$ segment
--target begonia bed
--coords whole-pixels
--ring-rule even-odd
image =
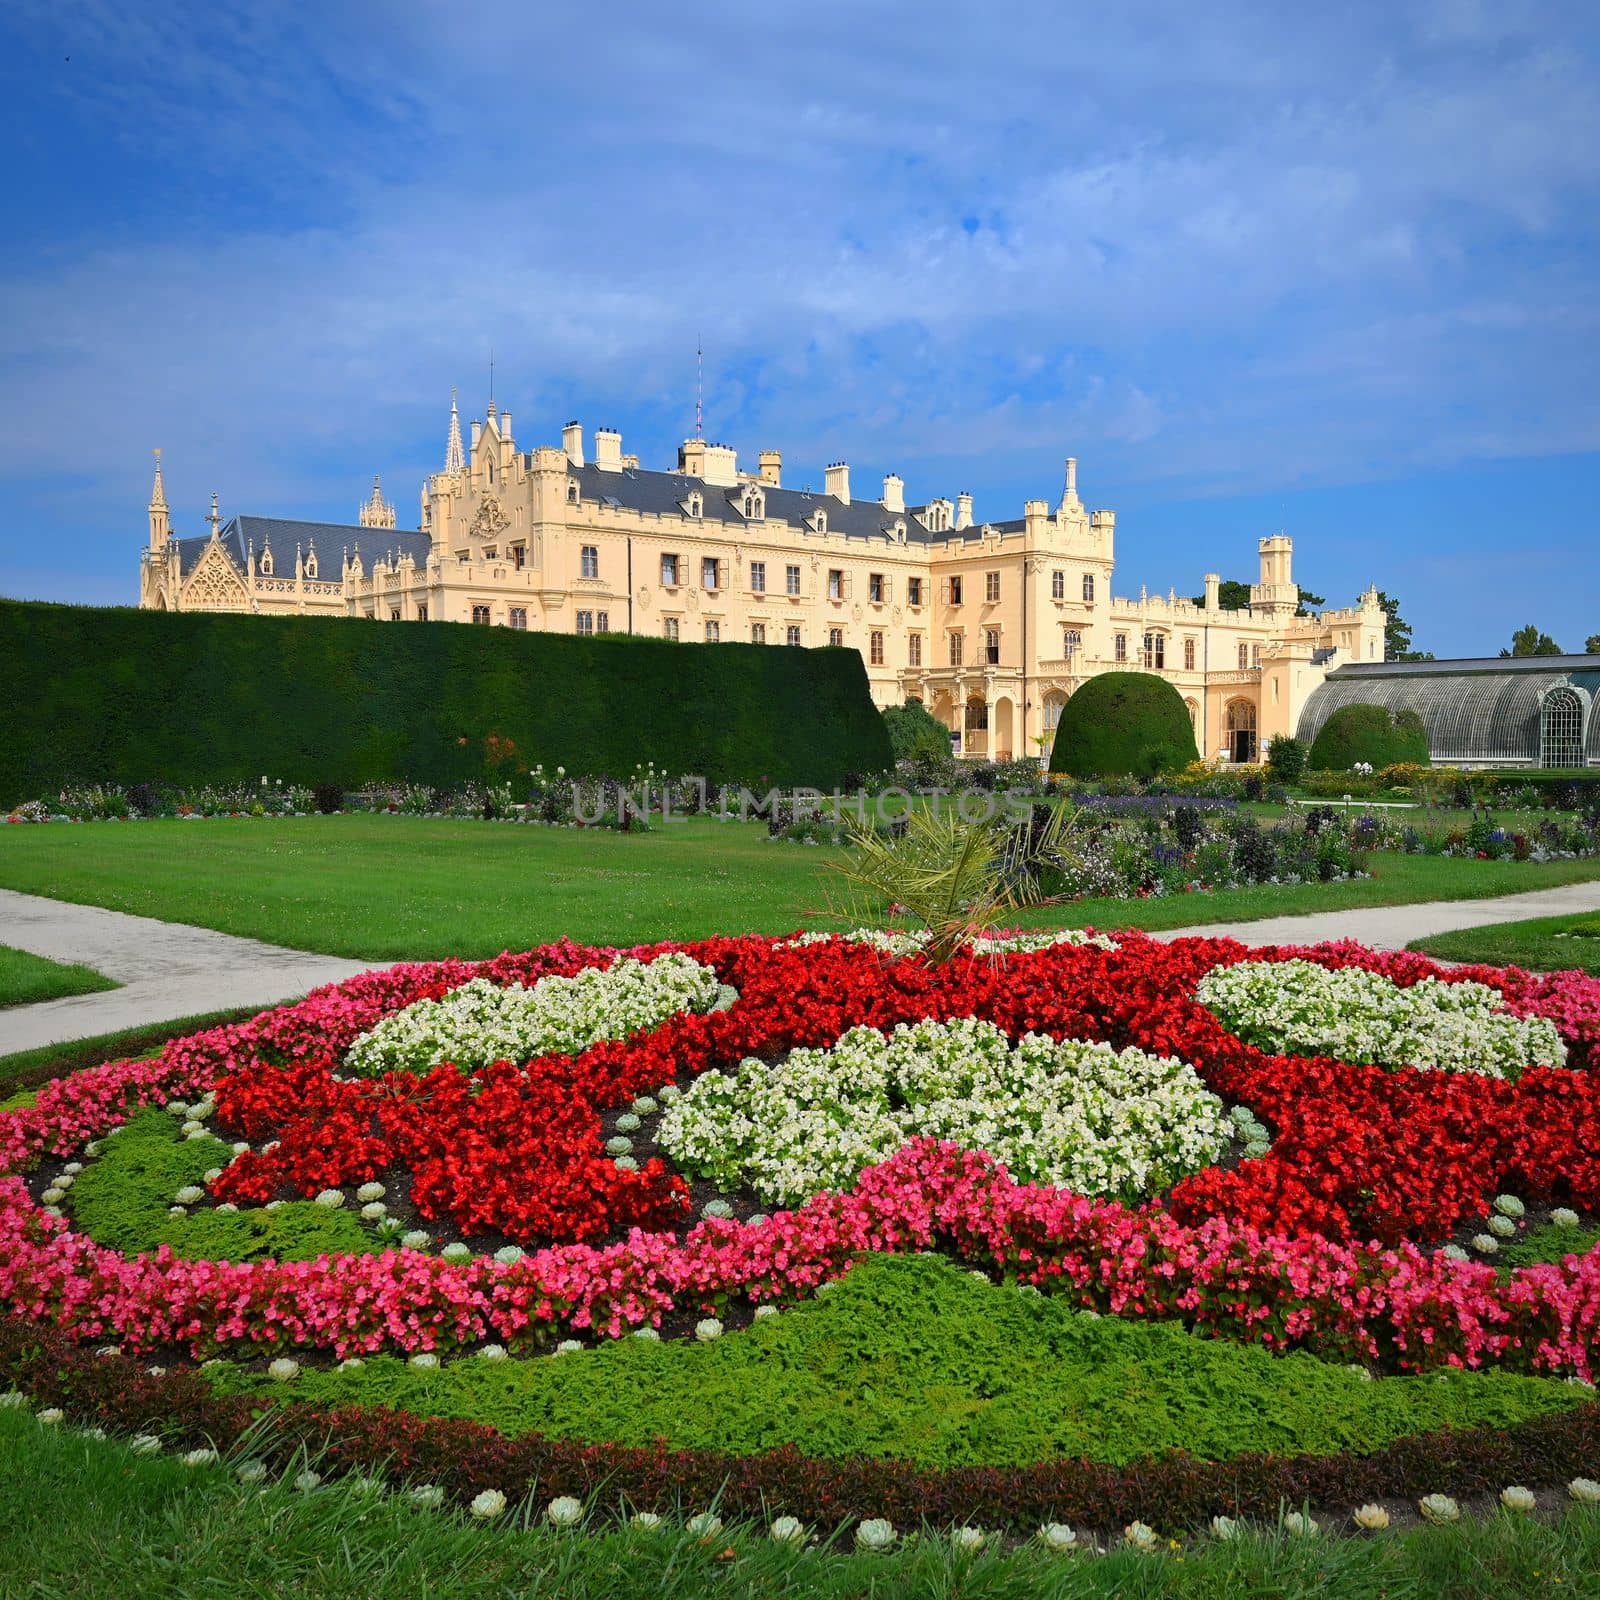
[[[1600,1212],[1600,982],[1583,976],[1451,967],[1348,945],[1253,950],[1233,941],[1126,934],[1023,939],[933,967],[905,937],[723,938],[618,951],[562,943],[481,963],[418,963],[367,974],[251,1020],[172,1042],[155,1059],[111,1063],[46,1085],[32,1107],[0,1114],[0,1301],[13,1328],[45,1329],[63,1376],[99,1345],[163,1362],[466,1352],[489,1345],[524,1354],[643,1329],[680,1330],[806,1299],[866,1253],[941,1252],[1003,1284],[1032,1285],[1097,1314],[1180,1322],[1197,1332],[1392,1373],[1486,1367],[1590,1382],[1600,1350],[1600,1252],[1497,1272],[1492,1252],[1539,1211]],[[170,1247],[124,1255],[74,1227],[73,1192],[145,1107],[183,1118],[181,1137],[234,1144],[206,1179],[172,1198],[177,1231],[191,1211],[311,1205],[356,1209],[375,1232],[371,1250],[299,1260],[206,1260]],[[37,1348],[6,1334],[0,1376],[45,1384]],[[1594,1425],[1585,1407],[1557,1426],[1565,1462]],[[1362,1061],[1285,1052],[1335,1037]],[[862,1162],[827,1163],[830,1131]],[[1088,1193],[1026,1178],[1070,1172]]]

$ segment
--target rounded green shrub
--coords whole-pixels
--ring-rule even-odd
[[[903,705],[884,708],[882,715],[895,761],[923,758],[948,759],[951,753],[950,733],[918,700],[907,700]]]
[[[1364,761],[1377,770],[1400,763],[1429,764],[1431,760],[1425,726],[1415,711],[1402,710],[1392,715],[1384,706],[1360,703],[1341,707],[1330,716],[1311,746],[1309,766],[1316,771],[1345,771]]]
[[[1163,771],[1176,771],[1199,758],[1189,712],[1174,687],[1156,675],[1137,672],[1111,672],[1092,678],[1067,701],[1059,722],[1049,764],[1052,772],[1088,777],[1123,775],[1150,776]]]

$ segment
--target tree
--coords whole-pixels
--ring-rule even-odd
[[[1249,609],[1251,601],[1251,586],[1247,583],[1231,580],[1223,580],[1219,587],[1218,608],[1224,611]],[[1193,603],[1197,606],[1203,607],[1205,603],[1205,594],[1193,596]]]
[[[1312,610],[1324,606],[1327,598],[1301,587],[1296,615],[1301,616],[1309,615]]]
[[[1510,649],[1502,648],[1499,655],[1503,658],[1513,658],[1555,656],[1563,654],[1561,647],[1551,636],[1543,632],[1534,624],[1530,623],[1514,632]]]
[[[920,701],[908,700],[903,706],[885,708],[882,713],[895,760],[911,760],[923,755],[933,758],[950,758],[951,744],[948,730],[931,715]]]
[[[1399,614],[1399,600],[1380,590],[1377,595],[1379,603],[1386,616],[1384,660],[1389,661],[1430,661],[1434,659],[1434,654],[1411,649],[1412,628]]]
[[[1585,643],[1585,652],[1589,654],[1600,654],[1600,633],[1589,635]]]

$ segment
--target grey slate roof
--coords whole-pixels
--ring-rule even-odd
[[[588,462],[581,468],[568,464],[568,477],[577,480],[583,499],[662,516],[683,516],[682,503],[697,489],[702,496],[702,520],[735,529],[750,525],[740,509],[747,485],[717,486],[686,474],[638,468],[603,470]],[[764,495],[767,516],[803,530],[819,508],[827,512],[827,532],[857,538],[892,537],[888,530],[898,521],[904,521],[907,544],[927,544],[951,539],[972,540],[982,537],[982,525],[946,533],[931,533],[909,509],[903,513],[890,511],[879,502],[853,498],[848,506],[831,494],[757,484]],[[998,531],[1021,531],[1021,520],[989,525]]]
[[[338,577],[344,551],[359,552],[368,572],[380,557],[410,553],[418,565],[425,565],[432,544],[428,534],[418,531],[242,515],[231,518],[219,531],[219,541],[240,572],[245,572],[248,546],[253,542],[258,564],[264,550],[271,545],[276,576],[293,576],[296,545],[307,554],[314,543],[323,580]],[[179,552],[181,574],[188,575],[210,542],[208,535],[174,540]]]

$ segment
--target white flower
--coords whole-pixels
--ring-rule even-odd
[[[185,1217],[189,1215],[188,1211],[184,1206],[175,1204],[168,1208],[168,1215],[174,1217]]]
[[[725,1219],[731,1217],[733,1213],[732,1205],[728,1201],[721,1199],[713,1199],[705,1204],[701,1210],[702,1217],[708,1219]]]
[[[319,1192],[315,1197],[314,1203],[328,1209],[342,1207],[345,1201],[345,1197],[341,1189],[330,1188]]]
[[[1457,1245],[1451,1243],[1443,1246],[1439,1253],[1449,1259],[1465,1261],[1470,1259],[1468,1252]]]
[[[1493,1254],[1499,1251],[1499,1241],[1491,1234],[1481,1233],[1473,1236],[1471,1241],[1472,1248],[1483,1254]]]
[[[546,1509],[546,1515],[551,1524],[558,1527],[572,1527],[582,1522],[584,1517],[584,1508],[581,1501],[571,1496],[561,1496],[551,1500]]]
[[[1502,1239],[1515,1237],[1517,1230],[1517,1225],[1510,1217],[1499,1214],[1494,1214],[1489,1217],[1487,1225],[1490,1232],[1498,1238]]]
[[[989,1536],[983,1529],[969,1525],[953,1528],[951,1535],[952,1545],[958,1552],[973,1553],[981,1549],[987,1541]]]
[[[368,1202],[361,1206],[359,1214],[364,1221],[377,1221],[387,1214],[387,1206],[382,1200]]]
[[[1425,1521],[1442,1524],[1458,1521],[1460,1517],[1460,1507],[1452,1497],[1441,1493],[1432,1493],[1420,1499],[1419,1508]]]
[[[97,1348],[95,1352],[97,1356],[104,1357],[117,1356],[122,1353],[121,1346],[116,1344],[102,1346]]]
[[[322,1482],[321,1475],[314,1470],[308,1468],[303,1470],[295,1477],[293,1487],[301,1493],[308,1493],[316,1489]]]
[[[428,1249],[431,1244],[431,1237],[426,1231],[418,1229],[409,1231],[403,1234],[400,1241],[401,1245],[405,1248],[421,1251]]]
[[[289,1382],[298,1376],[300,1369],[299,1363],[295,1359],[288,1357],[278,1357],[270,1363],[267,1370],[270,1377],[279,1382]]]
[[[617,1117],[615,1126],[618,1134],[632,1134],[640,1128],[641,1122],[639,1115],[633,1112],[622,1113]]]
[[[580,1340],[570,1338],[561,1341],[557,1344],[554,1351],[555,1355],[564,1355],[581,1353],[585,1347]]]
[[[76,1179],[71,1175],[63,1172],[55,1181],[54,1187],[58,1190],[64,1192],[70,1190]]]
[[[42,1192],[40,1198],[42,1204],[48,1206],[57,1206],[66,1198],[66,1191],[56,1186],[52,1186]]]
[[[659,1332],[654,1326],[645,1325],[632,1330],[631,1337],[646,1341],[657,1342],[661,1339]]]
[[[711,1511],[703,1511],[690,1518],[686,1524],[686,1531],[697,1538],[711,1538],[721,1531],[723,1525],[721,1517]]]
[[[187,1206],[199,1203],[205,1198],[205,1190],[195,1185],[186,1185],[178,1190],[174,1198],[179,1205]]]
[[[349,1490],[354,1494],[371,1497],[380,1493],[384,1487],[384,1479],[377,1473],[356,1473],[347,1477],[344,1481]]]
[[[41,1423],[47,1425],[54,1425],[60,1423],[64,1418],[64,1412],[61,1408],[53,1407],[47,1407],[36,1413],[37,1420]]]
[[[358,1370],[364,1366],[364,1359],[358,1356],[353,1356],[341,1360],[338,1364],[338,1370],[345,1371]]]
[[[493,1362],[502,1361],[508,1358],[508,1353],[503,1345],[495,1344],[490,1344],[483,1347],[478,1353],[480,1359]]]
[[[1135,1520],[1124,1528],[1123,1539],[1130,1547],[1150,1552],[1158,1547],[1159,1541],[1155,1531],[1143,1521]]]
[[[785,1515],[774,1519],[769,1528],[770,1537],[776,1542],[790,1544],[804,1543],[807,1536],[805,1525],[796,1517]]]
[[[413,1503],[426,1509],[437,1509],[443,1505],[445,1497],[443,1487],[431,1484],[412,1486],[407,1492],[407,1498]]]
[[[246,1484],[253,1484],[263,1482],[267,1476],[267,1469],[266,1464],[258,1460],[249,1460],[239,1464],[236,1470],[236,1474],[239,1480]]]
[[[1569,1497],[1576,1502],[1583,1504],[1600,1504],[1600,1483],[1586,1477],[1576,1477],[1568,1483]]]
[[[512,1266],[522,1260],[525,1252],[519,1246],[509,1245],[494,1251],[494,1260],[498,1263],[505,1266]]]
[[[156,1436],[145,1434],[133,1437],[128,1445],[131,1453],[141,1456],[147,1456],[160,1453],[162,1447],[161,1440]]]
[[[473,1254],[470,1246],[460,1241],[453,1241],[442,1248],[440,1252],[441,1258],[449,1262],[458,1263],[470,1260]]]
[[[1319,1532],[1319,1524],[1310,1515],[1297,1511],[1290,1511],[1284,1514],[1283,1523],[1285,1531],[1296,1536],[1308,1536]]]
[[[357,1190],[357,1200],[366,1203],[382,1200],[387,1192],[384,1184],[377,1182],[368,1182],[361,1184]]]
[[[1537,1503],[1535,1494],[1524,1486],[1512,1485],[1502,1490],[1499,1497],[1501,1505],[1508,1509],[1519,1512],[1526,1512],[1534,1510]]]
[[[697,1322],[694,1332],[696,1340],[702,1342],[711,1342],[721,1337],[724,1331],[724,1325],[718,1318],[708,1317]]]
[[[631,1110],[633,1114],[640,1117],[655,1113],[659,1108],[658,1102],[652,1096],[640,1096],[632,1102]]]
[[[421,1351],[409,1357],[408,1365],[418,1370],[430,1370],[438,1368],[440,1364],[440,1359],[437,1353],[432,1351]]]
[[[1078,1541],[1076,1531],[1069,1525],[1057,1521],[1041,1525],[1037,1536],[1040,1543],[1048,1550],[1054,1553],[1064,1553],[1077,1547]]]
[[[219,1460],[219,1453],[213,1448],[203,1447],[190,1450],[181,1458],[184,1466],[192,1468],[212,1464]]]
[[[1494,1210],[1507,1218],[1520,1219],[1525,1215],[1525,1207],[1523,1201],[1514,1195],[1502,1194],[1495,1197],[1493,1204]]]
[[[661,1528],[662,1520],[660,1514],[647,1510],[635,1512],[630,1519],[632,1525],[635,1529],[646,1532],[652,1532]]]
[[[1579,1214],[1570,1208],[1560,1207],[1551,1210],[1551,1222],[1557,1226],[1565,1228],[1573,1228],[1578,1226],[1580,1221]]]
[[[13,1409],[25,1406],[28,1398],[21,1392],[13,1388],[4,1392],[0,1392],[0,1409]]]
[[[229,1202],[223,1202],[215,1208],[216,1212],[223,1215],[232,1214],[236,1214],[239,1208],[235,1203]]]
[[[624,1154],[613,1157],[613,1164],[618,1171],[631,1172],[639,1170],[637,1159],[630,1155]]]
[[[103,1442],[109,1437],[104,1429],[97,1426],[91,1426],[80,1430],[81,1436],[98,1442]]]
[[[81,1162],[73,1161],[65,1164],[63,1170],[66,1175],[75,1177],[80,1174],[84,1170]]]
[[[897,1534],[893,1524],[885,1519],[874,1518],[861,1521],[855,1531],[855,1543],[857,1548],[867,1551],[883,1551],[892,1547],[896,1540]]]
[[[165,1375],[167,1369],[163,1366],[158,1364],[154,1364],[147,1367],[147,1374],[153,1377],[161,1377]]]
[[[1241,1527],[1235,1518],[1219,1514],[1211,1519],[1210,1528],[1211,1536],[1219,1540],[1229,1540],[1238,1536]]]
[[[234,1155],[239,1156],[249,1153],[251,1148],[247,1141],[237,1141],[232,1144],[231,1148]]]
[[[765,1320],[779,1315],[779,1307],[771,1304],[757,1305],[753,1313],[755,1320]]]
[[[468,1508],[470,1515],[481,1520],[494,1520],[504,1513],[507,1503],[505,1495],[497,1489],[487,1489],[475,1496]]]
[[[203,1122],[191,1118],[181,1125],[180,1132],[187,1138],[205,1134],[207,1130]]]
[[[212,1184],[222,1177],[222,1169],[218,1167],[209,1169],[203,1174],[203,1182],[208,1185]]]

